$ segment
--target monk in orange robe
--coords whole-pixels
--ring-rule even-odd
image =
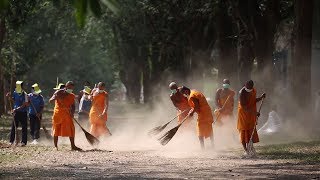
[[[74,141],[75,135],[75,129],[73,121],[73,116],[75,109],[75,96],[72,92],[74,88],[74,85],[72,81],[68,81],[64,89],[60,89],[56,91],[50,99],[49,102],[51,103],[55,102],[54,113],[52,119],[52,125],[54,140],[54,145],[58,151],[58,137],[60,136],[65,137],[69,137],[71,145],[71,150],[75,150],[80,151],[82,150],[76,146],[75,145]]]
[[[240,91],[240,98],[238,108],[238,118],[237,129],[239,130],[240,136],[240,140],[242,144],[245,151],[245,155],[248,155],[248,144],[250,140],[253,130],[254,130],[253,136],[252,139],[253,143],[255,143],[259,142],[259,139],[256,128],[255,128],[257,121],[256,121],[260,114],[261,113],[257,112],[256,103],[260,101],[267,96],[263,93],[259,98],[256,98],[256,90],[253,88],[254,84],[252,80],[248,80],[245,85]]]
[[[213,131],[212,127],[213,119],[212,111],[205,97],[201,92],[194,90],[190,90],[190,89],[186,87],[182,87],[180,91],[181,91],[181,93],[188,97],[188,102],[191,108],[191,109],[188,114],[188,115],[192,116],[195,112],[198,114],[197,125],[197,130],[201,148],[204,148],[204,139],[210,137],[213,146]]]
[[[92,106],[89,114],[90,124],[91,124],[90,133],[96,137],[107,134],[111,135],[110,131],[109,130],[106,125],[107,119],[107,112],[109,103],[108,98],[108,94],[105,90],[105,83],[101,82],[99,82],[97,88],[93,89],[93,90],[92,94],[88,98],[92,100]]]
[[[180,91],[181,87],[178,87],[176,83],[175,82],[171,82],[173,83],[170,83],[169,87],[171,91],[170,98],[174,106],[176,107],[178,116],[178,123],[181,123],[183,119],[187,116],[189,111],[191,108],[188,103],[188,98],[183,95]]]
[[[229,120],[233,118],[234,101],[234,97],[235,93],[231,88],[230,90],[230,82],[228,79],[224,79],[222,84],[223,88],[220,88],[216,91],[215,102],[217,108],[214,112],[216,119],[216,123],[222,126],[223,122]]]

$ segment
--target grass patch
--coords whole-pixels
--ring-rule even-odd
[[[289,159],[298,160],[307,163],[319,163],[320,161],[320,141],[312,141],[310,142],[299,142],[287,144],[270,145],[258,147],[257,151],[260,155],[265,157],[269,159]]]

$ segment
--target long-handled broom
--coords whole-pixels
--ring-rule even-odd
[[[217,122],[221,115],[221,113],[220,112],[216,113],[219,115],[216,115],[215,122],[214,120],[213,125]],[[229,95],[223,105],[221,109],[223,109],[227,103],[231,95]]]
[[[52,137],[49,132],[43,124],[42,126],[41,119],[37,114],[38,114],[38,113],[34,105],[30,99],[30,103],[36,114],[36,116],[40,123],[40,125],[42,128],[44,132],[47,139],[52,139]]]
[[[173,137],[176,133],[182,124],[188,119],[190,115],[187,115],[182,121],[181,123],[167,132],[162,136],[158,139],[163,146],[167,144]]]
[[[156,135],[158,134],[166,128],[168,124],[172,123],[171,122],[182,114],[186,112],[188,109],[185,110],[177,115],[172,119],[165,124],[160,126],[158,126],[152,129],[147,133],[150,135]]]
[[[256,125],[254,125],[254,128],[251,134],[249,142],[247,146],[247,151],[248,149],[249,154],[254,155],[255,155],[255,149],[253,147],[253,136],[256,129]],[[263,98],[260,105],[259,110],[258,112],[260,113],[264,100],[264,98]],[[256,123],[258,119],[258,118],[257,116]]]

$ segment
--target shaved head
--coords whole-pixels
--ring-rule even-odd
[[[230,80],[228,79],[224,79],[223,82],[223,84],[229,84],[230,86]]]
[[[105,83],[104,82],[100,82],[98,83],[98,87],[100,90],[104,90],[105,88]]]
[[[178,89],[178,87],[176,83],[175,82],[171,82],[169,85],[169,87],[171,90],[176,89]]]
[[[254,83],[252,80],[248,80],[245,85],[246,88],[249,89],[253,89]]]

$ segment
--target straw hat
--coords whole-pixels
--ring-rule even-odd
[[[64,85],[66,84],[60,83],[54,88],[52,89],[57,90],[61,89],[61,86],[66,86]]]
[[[84,86],[83,92],[87,94],[90,94],[91,90],[89,86]]]
[[[40,94],[42,92],[41,89],[40,89],[38,84],[36,83],[32,85],[32,89],[33,88],[35,93]]]

